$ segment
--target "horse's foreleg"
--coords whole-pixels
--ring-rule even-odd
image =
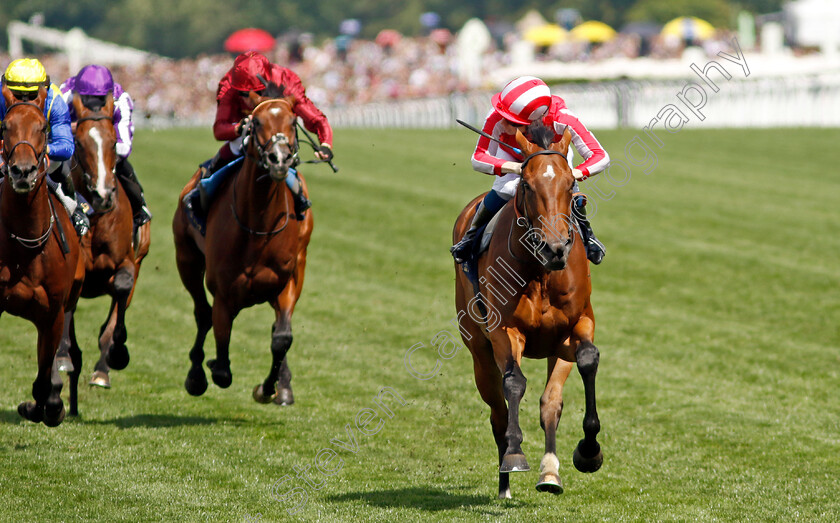
[[[114,312],[116,316],[112,333],[111,343],[106,355],[106,362],[109,367],[118,370],[126,369],[130,359],[126,344],[127,338],[127,330],[125,324],[125,314],[128,300],[134,286],[134,268],[132,263],[121,267],[115,274],[112,286],[113,298],[116,305]]]
[[[64,420],[65,410],[60,395],[62,386],[55,362],[55,354],[63,331],[64,311],[60,310],[50,321],[38,325],[38,374],[33,384],[32,395],[36,402],[22,402],[18,408],[19,414],[30,421],[37,422],[43,421],[47,425],[53,427],[58,425]]]
[[[70,402],[70,407],[69,414],[72,416],[78,416],[78,383],[82,367],[82,354],[77,342],[75,330],[74,312],[65,316],[65,322],[70,324],[65,326],[65,331],[70,342],[69,347],[69,357],[73,366],[73,370],[68,373],[70,384],[69,398]]]
[[[559,473],[559,461],[556,455],[556,432],[563,409],[563,386],[573,366],[572,363],[553,357],[548,359],[548,367],[546,387],[540,401],[540,411],[541,425],[545,434],[545,453],[540,466],[540,476],[536,487],[538,491],[549,492],[556,494],[562,493],[563,489]]]
[[[585,410],[583,422],[584,438],[578,444],[573,454],[573,463],[580,472],[595,472],[602,466],[603,456],[596,437],[601,428],[596,408],[595,380],[599,362],[599,352],[596,346],[591,342],[594,331],[594,321],[588,317],[583,317],[575,328],[575,332],[581,340],[578,344],[575,353],[578,369],[583,380],[585,397]]]
[[[491,345],[487,344],[483,347],[474,347],[473,352],[473,357],[475,381],[478,390],[482,398],[491,409],[490,422],[495,442],[497,446],[499,465],[501,466],[508,445],[505,436],[508,420],[508,407],[505,401],[502,384],[502,376],[493,358]],[[500,471],[498,495],[500,499],[510,499],[511,495],[509,477],[509,473]]]
[[[275,310],[275,321],[272,326],[271,348],[272,364],[268,375],[265,381],[254,388],[253,396],[256,401],[266,403],[273,401],[278,405],[285,406],[293,404],[294,400],[291,384],[291,374],[286,357],[293,341],[291,319],[295,304],[300,292],[295,280],[291,279],[272,305]]]
[[[193,346],[188,354],[191,364],[185,383],[185,388],[190,395],[199,396],[206,391],[208,384],[202,365],[205,357],[203,348],[207,334],[212,327],[212,309],[207,300],[204,283],[205,265],[204,258],[194,245],[183,243],[193,241],[188,239],[183,239],[181,244],[176,242],[176,262],[180,277],[184,286],[189,293],[194,303],[194,317],[197,329]]]
[[[113,296],[108,314],[105,321],[100,328],[98,340],[99,348],[99,357],[94,366],[94,371],[88,385],[110,388],[110,379],[109,375],[110,367],[107,362],[110,351],[113,344],[114,332],[117,320],[116,311],[117,305],[117,301]]]
[[[526,389],[526,379],[520,367],[520,361],[525,342],[524,336],[515,329],[511,328],[504,328],[492,339],[495,361],[499,369],[504,369],[502,380],[504,395],[508,405],[508,420],[505,435],[507,446],[500,468],[500,472],[530,471],[529,465],[521,448],[523,437],[519,421],[519,413],[520,403]]]
[[[229,308],[228,300],[216,295],[212,309],[212,321],[216,345],[216,358],[207,361],[207,365],[211,372],[211,376],[214,383],[221,388],[228,388],[232,382],[232,376],[230,368],[229,351],[230,338],[232,327],[232,323],[239,311],[235,311]]]

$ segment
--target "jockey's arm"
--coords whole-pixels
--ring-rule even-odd
[[[51,94],[49,94],[45,103],[45,115],[48,117],[50,129],[47,149],[50,160],[59,162],[67,160],[73,156],[74,150],[74,141],[72,133],[70,116],[68,107],[61,95],[57,87],[51,86],[49,90]]]
[[[228,90],[219,97],[217,105],[216,115],[213,127],[214,138],[219,141],[229,141],[234,140],[239,137],[236,131],[236,126],[242,117],[241,111],[236,102],[237,93],[233,90]]]
[[[113,121],[117,136],[116,153],[122,158],[126,158],[131,154],[134,130],[133,113],[134,106],[133,101],[128,93],[123,91],[118,98],[114,100],[115,104]]]
[[[567,109],[563,109],[563,119],[554,123],[556,132],[560,133],[567,124],[572,137],[572,143],[582,157],[584,161],[574,168],[575,172],[575,178],[581,181],[605,170],[610,165],[610,158],[608,154],[595,137],[577,117]]]
[[[521,162],[521,158],[516,158],[511,151],[498,143],[480,135],[471,159],[472,168],[479,172],[499,176],[518,170],[510,164]],[[482,129],[485,133],[503,141],[510,136],[504,136],[502,118],[496,111],[491,110]],[[512,145],[516,148],[515,141]]]

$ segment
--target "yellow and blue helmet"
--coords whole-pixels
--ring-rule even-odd
[[[10,90],[25,91],[37,91],[40,87],[48,85],[49,80],[43,65],[38,59],[23,58],[12,61],[7,68],[3,77],[3,82]]]

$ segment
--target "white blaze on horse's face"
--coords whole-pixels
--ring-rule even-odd
[[[107,189],[105,185],[105,177],[106,167],[104,161],[103,141],[98,129],[96,127],[92,127],[88,133],[88,136],[92,139],[96,146],[97,164],[97,170],[98,176],[95,190],[102,199],[106,198],[107,193]]]
[[[555,172],[552,166],[548,164],[546,171],[541,175],[544,177],[550,180],[552,180],[555,176]]]

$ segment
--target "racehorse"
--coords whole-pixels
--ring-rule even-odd
[[[140,228],[136,246],[133,241],[133,218],[129,200],[115,176],[117,135],[113,125],[114,100],[111,94],[106,97],[104,105],[95,110],[84,106],[78,93],[71,100],[76,116],[74,161],[71,173],[74,185],[93,208],[89,233],[81,239],[86,275],[81,297],[90,298],[108,295],[112,298],[108,316],[100,329],[99,340],[100,356],[89,384],[110,388],[109,369],[125,369],[129,361],[125,315],[134,292],[142,260],[148,252],[150,239],[148,222]],[[81,354],[76,340],[74,314],[69,314],[66,320],[62,343],[57,356],[59,369],[69,371],[71,390],[71,415],[76,415],[75,393],[81,368]],[[68,355],[74,352],[79,355],[79,361],[72,361]]]
[[[528,130],[532,143],[518,132],[517,142],[524,155],[521,178],[514,198],[501,210],[487,249],[468,270],[477,271],[469,274],[456,264],[456,303],[462,338],[473,355],[475,381],[480,394],[491,410],[491,424],[499,455],[499,498],[511,498],[509,472],[530,470],[521,446],[523,438],[519,421],[519,407],[526,388],[526,379],[520,367],[521,358],[547,359],[548,379],[540,403],[540,420],[545,433],[545,453],[541,464],[537,490],[555,493],[563,492],[556,454],[556,433],[563,406],[563,386],[575,362],[582,377],[585,391],[584,437],[573,452],[574,467],[583,472],[594,472],[600,468],[603,458],[596,436],[600,429],[596,408],[594,383],[600,354],[594,344],[594,314],[590,301],[591,285],[585,247],[571,215],[573,177],[566,158],[571,135],[567,129],[559,143],[551,144],[554,133],[546,127],[533,127]],[[453,232],[453,241],[461,239],[483,194],[468,204],[457,219]]]
[[[199,170],[184,188],[173,221],[177,265],[182,282],[193,299],[197,331],[194,344],[189,354],[191,365],[184,386],[191,395],[198,396],[206,391],[208,384],[202,367],[205,337],[212,326],[216,344],[216,358],[207,362],[214,384],[226,389],[232,382],[229,357],[229,344],[233,320],[242,309],[267,301],[276,310],[271,339],[272,364],[267,379],[253,389],[253,398],[260,403],[292,404],[293,398],[286,355],[292,343],[291,316],[302,289],[307,249],[313,227],[312,212],[307,212],[303,221],[296,221],[292,196],[284,181],[290,168],[297,163],[298,145],[295,130],[294,97],[281,97],[282,89],[270,83],[263,97],[253,92],[248,95],[255,107],[245,131],[246,155],[243,163],[220,190],[207,215],[206,237],[189,225],[184,213],[182,198],[199,182]],[[212,309],[206,298],[204,278],[213,298]]]
[[[18,408],[19,414],[26,419],[53,427],[59,425],[65,417],[64,405],[60,395],[62,384],[57,368],[54,364],[56,351],[61,339],[66,311],[73,311],[80,294],[84,273],[78,240],[69,217],[60,201],[50,194],[45,179],[49,161],[47,156],[48,126],[43,111],[47,90],[41,87],[35,100],[18,102],[4,84],[2,92],[7,109],[0,131],[2,143],[3,177],[0,187],[0,313],[5,311],[31,321],[38,330],[37,350],[38,372],[31,391],[35,402],[22,402]]]

